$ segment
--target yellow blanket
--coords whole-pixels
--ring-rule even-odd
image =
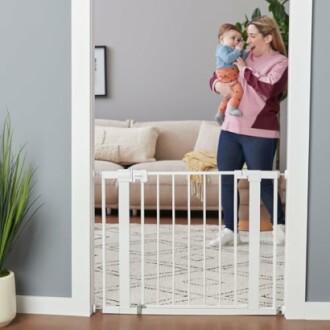
[[[205,171],[217,167],[216,157],[215,153],[198,151],[193,151],[188,153],[184,156],[183,160],[187,165],[189,171]],[[203,177],[200,175],[192,175],[191,177],[192,189],[192,193],[198,198],[202,201],[203,193]]]

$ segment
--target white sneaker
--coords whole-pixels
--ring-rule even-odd
[[[221,246],[230,245],[232,245],[234,242],[234,232],[231,230],[227,228],[224,228],[220,233],[220,235],[216,238],[212,240],[209,242],[209,246],[214,247],[216,247],[220,245],[221,243]],[[240,242],[239,233],[237,236],[237,241],[238,243]]]
[[[285,241],[285,225],[283,224],[279,224],[277,225],[276,226],[276,233],[277,239],[276,237],[277,243],[277,245],[284,245]]]

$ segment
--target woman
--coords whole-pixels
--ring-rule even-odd
[[[280,100],[287,84],[287,73],[288,61],[284,44],[278,26],[271,17],[264,16],[251,20],[247,28],[248,36],[247,43],[249,47],[246,60],[238,58],[235,63],[239,70],[239,81],[243,87],[244,93],[239,108],[244,115],[240,117],[226,115],[220,134],[217,159],[219,171],[228,171],[241,170],[245,162],[249,170],[261,170],[265,171],[273,169],[273,162],[278,140],[280,135],[277,115],[280,109]],[[234,240],[234,177],[226,175],[222,179],[222,204],[224,216],[225,228],[221,231],[220,236],[210,242],[211,246],[232,244]],[[271,180],[261,180],[261,198],[270,215],[273,216],[273,184]],[[277,237],[277,244],[284,244],[285,220],[279,195],[278,202]],[[220,86],[214,74],[210,81],[210,85],[213,91],[220,92]]]

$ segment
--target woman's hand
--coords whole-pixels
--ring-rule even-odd
[[[243,69],[246,65],[244,60],[240,57],[239,56],[233,64],[236,65],[239,70]]]
[[[218,93],[222,95],[222,96],[226,98],[230,98],[231,92],[231,88],[232,83],[221,83],[218,81],[217,81],[214,86],[214,90]]]

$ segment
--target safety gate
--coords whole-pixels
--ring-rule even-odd
[[[284,247],[276,244],[276,225],[273,232],[260,232],[260,183],[262,179],[272,179],[274,184],[274,206],[277,202],[278,190],[278,179],[281,174],[277,171],[251,171],[247,170],[228,172],[149,172],[141,170],[102,171],[102,309],[104,313],[144,314],[209,315],[270,315],[278,313],[283,303],[284,292]],[[224,175],[234,175],[234,244],[230,246],[209,247],[209,240],[220,234],[222,227],[221,211],[215,224],[209,224],[207,213],[207,182],[211,178],[218,181],[218,210],[221,210],[221,180]],[[237,209],[237,185],[239,179],[247,179],[249,183],[249,232],[241,233],[238,242]],[[117,180],[119,205],[118,212],[118,225],[106,224],[106,184],[109,179]],[[170,221],[163,225],[161,217],[161,181],[166,179],[171,182],[172,207]],[[185,177],[186,186],[186,222],[179,224],[176,215],[176,181]],[[148,180],[154,180],[156,197],[156,214],[154,223],[146,223],[145,191]],[[199,223],[192,223],[191,197],[193,193],[192,177],[200,177],[200,185],[201,214]],[[130,189],[132,184],[139,187],[140,208],[139,223],[131,223]],[[273,219],[277,219],[277,208],[274,207]]]

